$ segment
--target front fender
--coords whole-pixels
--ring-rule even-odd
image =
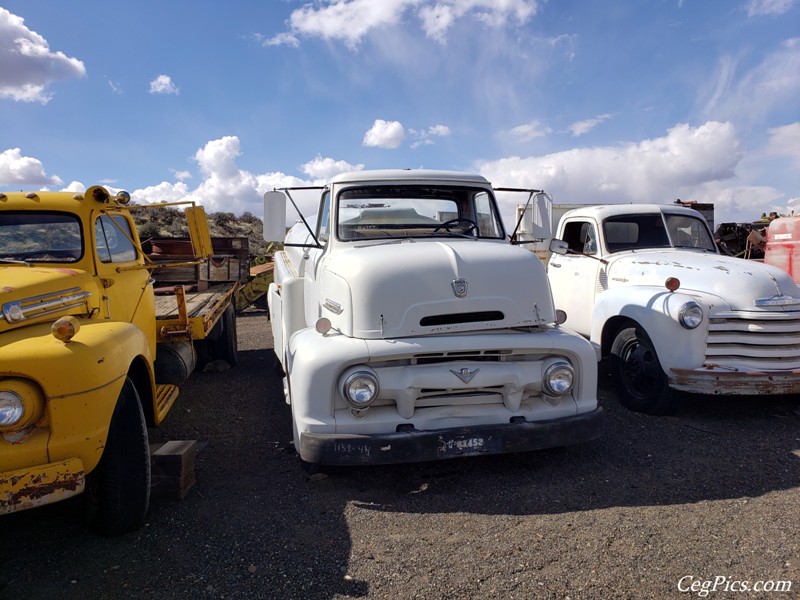
[[[87,472],[94,468],[102,454],[113,410],[131,364],[138,356],[145,357],[148,364],[153,365],[147,337],[140,329],[131,324],[107,321],[82,321],[78,334],[67,344],[51,336],[49,324],[36,325],[4,333],[0,350],[0,376],[29,378],[39,384],[45,396],[45,414],[38,427],[49,427],[48,454],[51,461],[80,457]]]
[[[601,350],[601,356],[609,355],[617,330],[626,322],[633,321],[645,331],[651,340],[665,372],[674,367],[689,368],[700,366],[705,358],[706,340],[710,307],[708,299],[697,295],[679,292],[670,292],[661,286],[627,286],[607,290],[598,296],[594,308],[590,341]],[[679,321],[680,308],[688,302],[695,302],[701,306],[704,312],[703,321],[699,327],[691,330],[684,328]]]
[[[151,365],[153,361],[146,334],[132,324],[108,321],[82,321],[79,332],[70,342],[64,343],[52,336],[49,323],[28,327],[5,333],[0,346],[0,375],[27,377],[38,382],[49,399],[74,395],[114,384],[114,401],[122,387],[122,381],[135,357],[144,356]]]

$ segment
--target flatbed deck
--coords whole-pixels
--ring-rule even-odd
[[[191,339],[203,339],[213,327],[226,309],[232,302],[233,296],[240,285],[240,282],[226,282],[210,286],[206,291],[186,291],[184,295],[187,323],[181,323],[181,315],[179,295],[174,293],[157,293],[155,297],[155,310],[159,336],[162,337],[165,330],[174,330],[191,329]]]

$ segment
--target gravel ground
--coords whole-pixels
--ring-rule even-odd
[[[115,539],[96,538],[81,527],[76,499],[0,518],[0,599],[213,598],[338,599],[361,597],[374,599],[685,598],[800,598],[800,398],[692,400],[676,417],[656,418],[630,413],[618,405],[607,379],[601,380],[600,397],[608,413],[604,437],[590,444],[540,452],[373,468],[339,469],[329,476],[307,476],[292,451],[288,408],[283,402],[266,313],[253,310],[239,317],[240,365],[228,372],[196,374],[187,385],[166,424],[151,433],[152,441],[192,439],[202,443],[196,464],[197,482],[183,501],[154,501],[144,529]],[[791,581],[791,592],[736,592],[742,582],[758,582]],[[679,592],[681,577],[686,588],[719,578],[716,591]]]

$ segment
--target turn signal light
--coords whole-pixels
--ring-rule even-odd
[[[72,316],[64,316],[55,321],[51,327],[51,334],[57,339],[65,343],[70,341],[78,332],[80,328],[79,320]]]
[[[671,292],[674,292],[679,289],[680,285],[679,279],[674,277],[668,277],[665,283],[665,287]]]

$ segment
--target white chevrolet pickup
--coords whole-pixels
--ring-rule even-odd
[[[704,218],[693,209],[667,205],[611,205],[578,208],[565,213],[559,223],[552,255],[547,267],[556,307],[567,312],[566,325],[591,340],[601,358],[608,357],[621,402],[630,409],[651,414],[666,414],[678,408],[682,392],[727,395],[764,395],[800,393],[800,289],[784,271],[766,264],[720,255]]]
[[[477,175],[425,170],[361,171],[337,176],[318,190],[318,215],[297,223],[286,233],[286,203],[310,191],[291,187],[265,194],[265,240],[284,242],[283,250],[275,254],[274,281],[267,292],[276,354],[285,372],[284,393],[291,408],[295,449],[306,464],[341,465],[409,462],[548,448],[592,440],[601,433],[602,411],[597,402],[597,362],[594,350],[583,337],[559,327],[544,266],[533,254],[508,242],[490,182]]]

